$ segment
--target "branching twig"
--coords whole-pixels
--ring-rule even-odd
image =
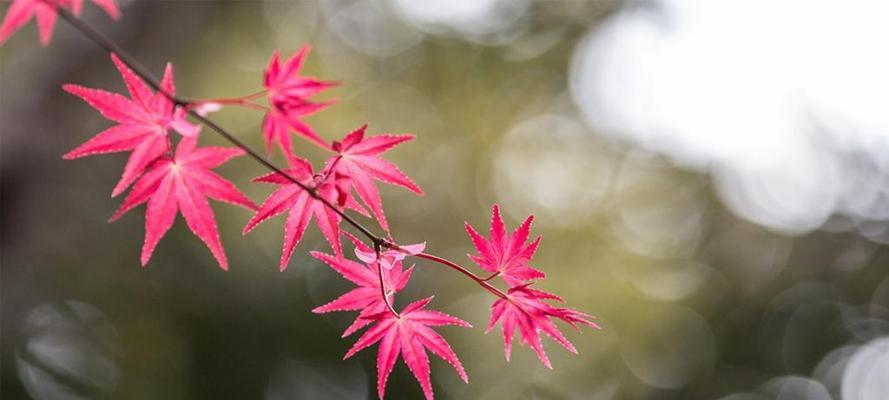
[[[259,153],[248,146],[222,127],[192,109],[187,108],[188,114],[198,121],[207,126],[231,143],[245,151],[249,156],[267,168],[285,178],[305,191],[311,196],[333,210],[348,223],[363,234],[374,244],[382,244],[387,241],[371,231],[353,218],[349,216],[329,201],[318,194],[315,189],[299,181],[286,172],[276,166],[266,159]],[[59,16],[106,51],[113,53],[151,87],[177,105],[186,107],[194,102],[183,99],[165,91],[154,76],[132,56],[106,36],[94,29],[67,10],[62,7],[57,7]]]
[[[137,75],[156,91],[167,98],[176,105],[184,107],[190,116],[221,136],[232,144],[244,150],[246,154],[265,167],[283,177],[338,214],[341,218],[368,238],[372,242],[379,260],[381,248],[405,251],[396,244],[376,234],[322,196],[312,187],[301,182],[283,170],[277,167],[256,151],[237,138],[231,133],[189,106],[200,103],[176,96],[165,91],[160,85],[160,81],[131,55],[105,35],[85,23],[69,11],[62,7],[56,7],[59,16],[77,30],[106,51],[113,53]],[[458,264],[437,256],[420,252],[417,257],[433,261],[448,267],[465,275],[494,295],[507,300],[508,295],[487,282],[493,277],[482,278]],[[399,316],[388,299],[381,264],[378,260],[377,265],[383,299],[387,307],[395,316]],[[243,99],[252,99],[266,93],[262,91],[249,95]]]

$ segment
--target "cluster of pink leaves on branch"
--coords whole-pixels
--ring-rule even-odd
[[[293,131],[315,144],[325,148],[330,147],[312,128],[300,119],[305,116],[320,110],[333,103],[332,101],[316,102],[307,99],[313,95],[333,86],[334,83],[298,75],[302,65],[310,50],[310,46],[305,46],[281,65],[279,52],[274,53],[269,63],[264,75],[263,85],[267,91],[269,106],[263,121],[263,136],[265,140],[267,153],[271,153],[275,142],[287,156],[293,154],[292,141],[289,132]]]
[[[342,142],[336,142],[330,147],[335,153],[326,161],[323,169],[318,173],[314,173],[310,162],[292,155],[288,156],[290,167],[286,172],[300,182],[301,186],[274,172],[258,177],[254,181],[281,185],[265,201],[244,229],[245,234],[258,224],[276,215],[289,211],[285,226],[285,235],[280,266],[281,270],[285,269],[296,246],[302,237],[313,216],[320,230],[338,256],[343,256],[339,237],[341,217],[332,207],[352,210],[368,217],[366,209],[356,200],[354,193],[370,208],[371,212],[382,228],[388,233],[389,229],[382,207],[382,201],[374,180],[400,185],[422,195],[420,188],[394,165],[379,157],[380,154],[403,142],[413,139],[413,135],[381,135],[365,138],[366,125],[345,136]],[[317,197],[312,196],[303,187],[314,189]]]
[[[520,330],[521,344],[530,346],[545,366],[552,368],[551,362],[544,351],[541,342],[540,332],[544,333],[573,353],[577,353],[576,349],[564,336],[549,318],[557,318],[575,328],[580,324],[598,328],[596,324],[592,322],[593,316],[568,308],[554,307],[544,302],[553,300],[563,302],[560,297],[530,288],[533,283],[545,277],[544,273],[531,267],[529,263],[539,245],[541,236],[527,245],[533,216],[529,216],[515,231],[508,235],[498,206],[494,204],[490,232],[490,240],[486,239],[479,234],[467,222],[466,229],[479,254],[469,256],[473,261],[486,271],[493,274],[484,280],[499,276],[510,288],[506,296],[497,300],[492,306],[492,313],[487,332],[491,331],[497,323],[501,323],[506,359],[510,358],[512,340],[515,329]]]
[[[112,196],[118,196],[134,183],[133,188],[111,220],[115,220],[134,207],[147,202],[145,239],[142,250],[141,263],[146,265],[159,241],[173,224],[177,211],[181,213],[192,232],[206,244],[222,268],[227,270],[228,264],[219,236],[216,221],[207,197],[256,210],[255,205],[230,182],[211,171],[231,158],[245,154],[242,149],[213,147],[195,148],[200,129],[186,121],[183,108],[175,106],[169,96],[175,95],[172,67],[168,64],[159,88],[164,92],[155,93],[116,56],[112,54],[111,58],[126,83],[131,99],[117,94],[70,84],[62,87],[67,91],[81,98],[117,125],[107,129],[65,155],[66,159],[125,151],[131,152],[120,180],[112,191]],[[183,136],[174,152],[170,130],[175,130]]]
[[[371,249],[350,235],[355,247],[355,254],[365,265],[313,251],[313,256],[324,262],[359,287],[312,311],[320,313],[335,311],[360,311],[356,321],[343,333],[344,338],[367,324],[374,324],[355,343],[346,354],[347,359],[361,350],[378,343],[377,370],[378,395],[382,399],[387,379],[400,355],[419,383],[427,399],[433,398],[427,349],[450,364],[464,382],[468,382],[468,377],[456,354],[444,339],[429,327],[450,325],[471,328],[469,323],[441,312],[425,309],[432,297],[409,304],[399,313],[387,311],[385,305],[408,283],[413,267],[403,270],[403,256],[387,258],[385,254],[368,259]],[[574,354],[578,352],[551,320],[558,319],[577,329],[582,324],[598,329],[591,315],[568,308],[551,306],[547,301],[564,302],[560,297],[530,288],[536,281],[543,278],[543,274],[528,265],[540,241],[539,237],[530,244],[525,244],[530,234],[531,216],[511,234],[507,233],[497,205],[494,205],[489,241],[466,224],[479,255],[470,257],[492,275],[486,278],[473,277],[478,283],[500,297],[492,305],[492,313],[487,333],[499,322],[502,326],[505,354],[508,362],[515,329],[519,330],[521,344],[531,346],[545,367],[553,368],[541,344],[541,331]],[[486,282],[498,276],[511,287],[505,294]],[[423,253],[421,244],[408,246],[405,253],[423,258],[436,259]],[[367,294],[382,287],[387,298],[370,298]],[[376,268],[382,278],[375,282],[372,271]],[[385,262],[389,262],[389,269],[383,268]]]
[[[358,311],[356,320],[344,330],[343,338],[366,328],[344,357],[348,358],[377,344],[377,392],[381,398],[397,359],[402,358],[428,399],[433,398],[429,352],[449,363],[465,383],[469,376],[449,343],[433,327],[449,326],[472,327],[466,321],[428,308],[432,297],[410,303],[398,312],[395,308],[396,295],[408,285],[415,266],[405,267],[407,259],[420,259],[444,265],[464,275],[497,298],[492,305],[488,331],[501,324],[507,362],[516,330],[521,344],[529,346],[547,368],[553,367],[542,346],[542,335],[548,336],[571,352],[578,352],[554,323],[559,320],[577,329],[582,325],[598,328],[591,315],[550,303],[563,301],[560,297],[534,288],[546,275],[529,264],[541,241],[540,236],[530,242],[532,216],[508,233],[498,206],[494,206],[488,238],[467,223],[465,227],[478,254],[468,256],[489,276],[483,277],[452,261],[424,252],[426,244],[398,245],[392,238],[377,183],[386,183],[402,187],[418,195],[424,193],[416,183],[381,155],[415,137],[411,135],[367,135],[366,125],[329,144],[301,119],[331,103],[309,99],[334,83],[301,76],[299,71],[309,51],[306,45],[283,63],[275,52],[264,75],[262,91],[238,98],[185,101],[175,97],[172,67],[168,64],[160,83],[145,77],[129,58],[110,55],[126,86],[129,96],[73,85],[63,85],[64,90],[81,98],[115,124],[63,156],[66,160],[107,153],[130,152],[112,197],[131,189],[111,221],[144,203],[146,207],[141,265],[146,265],[162,237],[171,228],[178,213],[182,215],[189,229],[206,245],[222,269],[229,268],[209,198],[256,211],[243,230],[244,235],[267,219],[286,213],[279,269],[285,269],[312,220],[330,245],[333,254],[312,250],[314,256],[356,287],[312,311],[316,313]],[[230,104],[263,111],[262,137],[269,155],[276,145],[285,156],[287,167],[280,170],[203,116]],[[252,180],[278,186],[258,207],[231,182],[212,171],[234,157],[248,154],[273,171]],[[3,40],[36,13],[43,40],[61,7],[77,13],[83,0],[16,0],[8,10],[0,34]],[[330,152],[320,171],[295,153],[291,133]],[[236,147],[198,147],[202,129],[188,120],[189,115],[232,142]],[[347,213],[374,219],[386,236],[376,236]],[[92,0],[116,17],[118,13],[113,0]],[[341,228],[343,220],[367,237],[369,244]],[[344,235],[351,244],[355,259],[348,258],[340,240]],[[508,288],[505,293],[491,282],[499,281]],[[268,104],[255,102],[265,96]],[[91,39],[101,34],[90,31]]]
[[[39,31],[39,38],[41,45],[46,46],[51,40],[54,26],[57,19],[57,7],[63,7],[70,10],[76,15],[80,14],[84,0],[13,0],[0,26],[0,46],[18,30],[28,23],[32,18],[36,19]],[[101,8],[112,18],[116,20],[120,18],[120,12],[115,0],[90,0],[96,5]]]

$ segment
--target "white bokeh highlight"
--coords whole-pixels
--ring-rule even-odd
[[[388,5],[406,22],[425,32],[442,35],[453,35],[475,41],[496,41],[496,37],[506,32],[515,30],[520,20],[526,13],[530,5],[530,0],[387,0]]]
[[[885,399],[889,391],[889,341],[889,337],[883,337],[874,340],[860,347],[850,358],[843,374],[842,383],[842,398],[850,400],[876,400]]]
[[[889,52],[884,51],[884,38],[889,37],[889,3],[858,1],[841,3],[821,1],[658,0],[647,6],[629,6],[595,29],[578,44],[571,70],[571,93],[589,125],[598,133],[636,143],[647,149],[668,155],[677,164],[713,173],[719,195],[737,215],[784,233],[802,233],[819,227],[838,212],[860,221],[889,218],[885,179],[889,171],[884,155],[889,148],[889,73]],[[870,236],[884,241],[885,228]]]

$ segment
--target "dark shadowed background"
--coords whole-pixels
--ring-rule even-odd
[[[575,357],[549,340],[545,344],[555,368],[547,371],[527,347],[514,347],[512,362],[505,364],[499,331],[483,335],[493,298],[456,273],[422,261],[398,305],[433,294],[437,308],[470,321],[475,329],[442,328],[472,378],[466,386],[440,358],[432,360],[435,394],[441,399],[886,399],[889,388],[889,73],[887,6],[877,2],[731,1],[330,0],[324,1],[122,1],[123,19],[115,24],[89,3],[83,16],[159,74],[167,60],[174,64],[178,92],[188,97],[231,97],[260,90],[263,69],[274,49],[290,54],[307,42],[314,48],[303,71],[344,84],[320,98],[338,98],[337,104],[308,120],[324,138],[333,139],[366,122],[371,132],[414,133],[418,138],[388,155],[427,192],[422,198],[393,187],[383,187],[384,202],[395,237],[406,244],[426,240],[430,251],[464,263],[471,248],[462,221],[485,227],[492,203],[502,204],[509,228],[535,213],[534,232],[545,236],[533,264],[550,276],[540,287],[564,296],[570,305],[598,316],[602,331],[567,332],[581,353]],[[144,269],[138,260],[144,232],[142,208],[113,224],[106,223],[120,201],[108,197],[126,158],[123,154],[63,162],[61,155],[111,124],[60,86],[65,82],[123,92],[124,86],[105,53],[60,21],[48,48],[39,48],[33,22],[0,49],[0,129],[2,133],[2,382],[3,399],[299,399],[375,397],[375,350],[340,361],[356,337],[339,338],[353,315],[313,315],[310,310],[350,288],[333,271],[308,257],[307,251],[328,246],[312,227],[286,272],[277,271],[283,218],[272,220],[245,237],[239,233],[251,214],[240,208],[214,202],[231,271],[221,272],[203,244],[178,220]],[[256,148],[261,148],[260,113],[227,109],[211,117]],[[220,170],[257,202],[271,189],[247,180],[264,172],[255,162],[243,157]],[[388,383],[389,399],[421,398],[420,388],[400,361]],[[324,154],[299,141],[296,150],[318,163]],[[225,144],[208,130],[202,143]]]

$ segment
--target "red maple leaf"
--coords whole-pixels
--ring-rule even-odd
[[[293,155],[293,146],[290,134],[291,129],[297,132],[311,141],[324,148],[329,148],[328,144],[313,131],[311,127],[300,120],[302,116],[315,112],[328,105],[328,103],[317,103],[304,102],[289,104],[280,104],[271,108],[264,117],[262,124],[262,131],[267,153],[271,153],[273,144],[277,143],[285,155]]]
[[[520,343],[531,347],[545,366],[552,369],[552,365],[543,348],[540,335],[541,331],[571,352],[576,354],[577,350],[564,336],[561,332],[549,318],[558,318],[575,328],[579,329],[577,324],[584,324],[599,330],[599,326],[592,322],[593,316],[568,308],[554,307],[543,302],[545,300],[554,300],[564,302],[562,298],[552,294],[530,288],[528,284],[512,288],[507,292],[508,299],[498,299],[492,306],[492,317],[485,333],[490,332],[498,322],[501,322],[506,360],[509,362],[514,331],[518,328],[520,335]]]
[[[423,194],[422,190],[407,176],[393,164],[378,156],[401,143],[414,139],[414,135],[397,135],[383,134],[365,138],[366,124],[346,135],[342,141],[333,143],[332,149],[339,154],[326,161],[326,168],[332,171],[338,172],[350,178],[350,185],[369,208],[383,229],[388,232],[389,228],[383,211],[380,193],[374,184],[374,180],[401,186],[419,195]]]
[[[282,271],[286,268],[294,250],[314,216],[320,231],[333,248],[337,256],[342,257],[339,228],[340,215],[319,199],[313,197],[304,189],[276,171],[253,179],[253,181],[281,185],[278,189],[271,193],[245,227],[243,233],[247,233],[260,223],[270,218],[290,210],[286,221],[282,254],[279,267]],[[306,186],[314,189],[316,194],[335,206],[352,209],[367,216],[365,209],[351,199],[345,199],[340,195],[339,180],[343,178],[333,174],[314,174],[311,164],[306,160],[295,157],[289,157],[290,167],[284,172]]]
[[[496,203],[493,207],[490,231],[490,240],[485,239],[467,222],[465,228],[478,252],[479,256],[469,255],[470,258],[484,270],[500,276],[507,285],[513,287],[525,284],[529,281],[544,278],[544,273],[531,267],[528,263],[536,251],[541,239],[539,237],[526,246],[525,243],[529,237],[533,215],[528,217],[512,234],[507,234],[505,226],[501,216],[499,207]]]
[[[315,313],[324,313],[336,311],[353,311],[360,310],[358,317],[345,331],[342,336],[346,337],[372,322],[368,317],[387,311],[387,306],[382,297],[379,278],[375,264],[362,264],[343,258],[338,258],[321,252],[313,251],[312,256],[328,265],[346,279],[359,286],[334,300],[312,310]],[[413,268],[404,269],[400,261],[395,263],[392,268],[382,272],[390,303],[394,298],[394,294],[404,289],[410,278]],[[373,251],[369,247],[347,232],[342,232],[356,244],[356,251]]]
[[[229,268],[219,236],[216,221],[206,197],[256,210],[256,205],[246,197],[230,182],[211,171],[233,157],[243,155],[244,151],[238,148],[208,147],[196,148],[197,138],[183,138],[179,143],[173,157],[163,157],[153,162],[150,167],[139,179],[111,220],[115,220],[131,209],[147,201],[146,222],[146,235],[142,250],[141,261],[143,266],[147,264],[157,244],[173,224],[177,211],[181,213],[191,231],[205,243],[223,270]]]
[[[0,46],[18,30],[36,16],[39,33],[39,39],[42,46],[46,46],[51,40],[54,26],[57,18],[57,7],[61,6],[70,9],[75,14],[79,14],[82,7],[83,0],[13,0],[0,27]],[[100,7],[110,16],[116,20],[120,18],[120,12],[114,0],[92,0],[93,3]]]
[[[184,136],[197,136],[198,128],[185,121],[185,112],[180,108],[175,108],[173,103],[161,93],[155,93],[120,60],[112,53],[111,58],[125,82],[132,100],[121,95],[100,90],[69,84],[62,86],[66,91],[81,98],[97,110],[106,118],[119,124],[101,132],[62,157],[68,160],[93,155],[125,151],[132,151],[120,180],[112,191],[112,196],[117,196],[138,178],[149,164],[169,151],[168,132],[172,127]],[[163,91],[171,95],[175,94],[172,66],[168,63],[161,84]]]
[[[397,360],[400,355],[419,383],[427,400],[433,400],[429,360],[425,350],[427,349],[453,366],[462,380],[468,383],[468,377],[456,355],[445,339],[429,327],[434,326],[454,325],[464,327],[472,327],[469,323],[444,313],[425,309],[425,307],[433,298],[429,297],[406,306],[398,316],[386,311],[370,317],[377,322],[361,336],[345,355],[344,360],[379,341],[377,363],[377,375],[378,397],[383,398],[386,382]]]
[[[276,51],[273,55],[264,74],[264,86],[268,91],[268,97],[271,109],[265,116],[262,128],[267,152],[271,153],[272,146],[276,141],[285,155],[293,155],[290,133],[291,130],[324,148],[329,148],[328,144],[314,132],[310,126],[301,121],[302,117],[313,113],[327,106],[333,102],[312,102],[307,99],[313,95],[333,86],[333,83],[302,76],[298,74],[303,62],[311,48],[307,44],[281,65],[280,54]]]

